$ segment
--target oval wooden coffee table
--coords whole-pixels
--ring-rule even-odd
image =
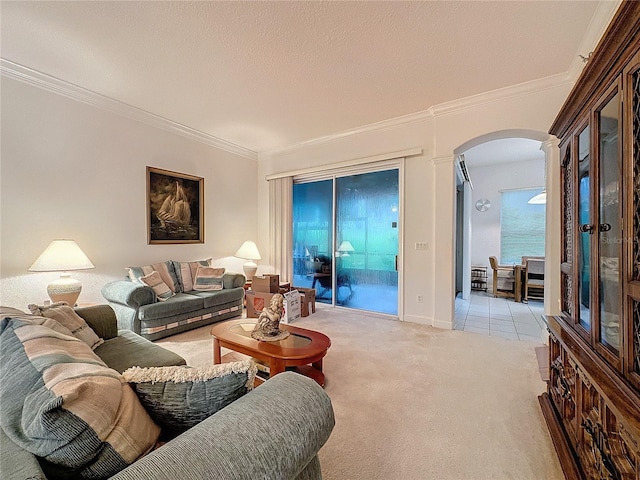
[[[252,356],[268,365],[270,377],[283,372],[289,367],[295,367],[294,370],[315,380],[319,385],[324,386],[325,378],[323,371],[323,360],[331,343],[329,338],[322,333],[286,324],[280,324],[280,329],[289,331],[291,335],[284,340],[273,342],[257,341],[250,336],[255,324],[251,319],[242,318],[218,323],[214,325],[210,332],[213,337],[213,356],[214,364],[221,364],[221,347],[246,355]]]

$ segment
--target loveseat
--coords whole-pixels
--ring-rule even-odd
[[[116,479],[247,479],[296,479],[301,480],[322,479],[317,453],[328,438],[334,425],[333,410],[329,398],[314,381],[293,372],[285,372],[270,379],[170,441],[139,459],[112,477]],[[120,372],[132,366],[184,365],[183,358],[129,331],[117,331],[115,314],[109,306],[102,305],[75,310],[104,342],[93,350],[108,366]],[[0,478],[5,479],[47,479],[37,457],[20,447],[5,432],[8,414],[12,407],[3,402],[0,406]],[[10,343],[4,335],[13,316],[5,310],[0,319],[2,341],[0,352],[5,352]],[[6,382],[12,373],[1,364],[3,388],[14,390],[20,386],[7,387]]]
[[[241,274],[225,272],[221,277],[221,290],[196,290],[195,280],[199,267],[208,267],[210,260],[197,262],[184,262],[168,261],[148,266],[129,269],[130,274],[126,279],[109,282],[100,290],[103,296],[114,310],[118,320],[118,328],[130,330],[149,340],[154,340],[241,315],[243,306],[245,277]],[[136,280],[145,273],[157,270],[169,291],[168,298],[163,300],[153,288]]]

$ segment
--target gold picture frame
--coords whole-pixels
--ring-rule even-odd
[[[146,170],[147,186],[147,222],[148,244],[187,244],[204,243],[204,178],[148,166]]]

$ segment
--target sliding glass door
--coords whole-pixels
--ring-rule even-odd
[[[293,191],[293,258],[294,274],[293,285],[297,287],[316,288],[316,301],[332,303],[333,226],[333,179],[308,183],[294,184]]]
[[[315,288],[317,301],[346,307],[396,315],[398,311],[398,274],[397,270],[399,211],[399,169],[343,176],[335,176],[329,180],[294,184],[293,204],[294,272],[294,285]]]

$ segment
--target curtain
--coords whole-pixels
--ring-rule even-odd
[[[293,187],[293,177],[282,177],[269,180],[269,235],[270,247],[269,258],[270,264],[280,276],[280,281],[292,281],[293,277],[292,252],[292,237],[293,221],[292,217]]]

